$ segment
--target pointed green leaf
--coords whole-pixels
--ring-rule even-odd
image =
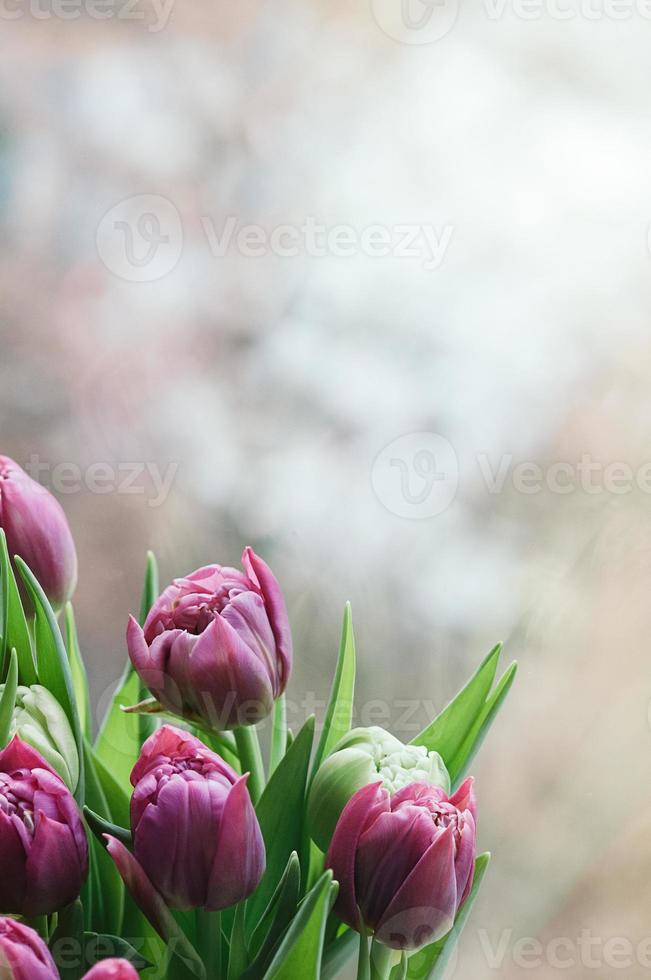
[[[18,658],[19,682],[28,686],[38,683],[38,679],[28,626],[10,559],[4,530],[0,528],[0,587],[2,594],[2,649],[0,657],[0,669],[6,665],[6,659],[10,650],[15,648]]]
[[[340,649],[334,680],[325,716],[323,729],[313,764],[312,775],[317,771],[322,762],[330,753],[338,741],[350,731],[352,723],[356,668],[356,659],[351,606],[348,602],[345,608]]]
[[[89,806],[84,806],[83,813],[87,823],[90,829],[99,842],[104,846],[104,835],[108,834],[116,838],[130,848],[132,845],[132,835],[129,829],[114,823],[96,813]]]
[[[15,557],[16,566],[28,592],[35,610],[34,637],[37,658],[39,682],[53,694],[68,717],[79,754],[80,774],[75,796],[78,803],[83,804],[85,798],[84,767],[84,748],[68,657],[54,612],[42,588],[29,568],[20,557]]]
[[[252,936],[250,947],[250,954],[254,958],[249,968],[242,973],[242,980],[261,980],[271,960],[275,948],[291,922],[297,907],[300,890],[300,866],[297,853],[293,852],[277,889]]]
[[[502,647],[499,643],[488,655],[475,674],[456,697],[447,706],[417,737],[413,739],[412,744],[425,746],[429,751],[439,751],[449,771],[451,761],[460,750],[485,702],[493,683]]]
[[[138,702],[140,695],[140,680],[129,663],[102,724],[95,745],[95,752],[99,759],[113,775],[120,786],[129,787],[131,771],[140,754],[140,734],[138,716],[134,714],[126,714],[121,710],[122,706],[129,706]]]
[[[269,762],[269,777],[273,773],[284,756],[287,749],[286,699],[284,692],[274,703],[274,707],[272,717],[272,725],[271,742]]]
[[[248,960],[246,945],[245,925],[246,907],[246,902],[240,902],[236,908],[230,939],[230,952],[228,965],[227,980],[238,980],[246,968]]]
[[[69,658],[74,692],[83,735],[87,738],[92,738],[92,725],[87,673],[80,650],[73,608],[71,603],[67,603],[65,609],[66,644]]]
[[[485,738],[513,683],[517,670],[517,662],[513,662],[504,673],[495,689],[485,703],[465,741],[451,762],[450,775],[453,786],[458,786],[468,769]]]
[[[460,937],[478,893],[490,860],[490,853],[485,853],[478,857],[475,864],[475,873],[472,889],[466,901],[457,915],[453,929],[439,941],[428,946],[410,956],[407,976],[409,980],[442,980],[447,965]]]
[[[264,980],[295,980],[299,977],[303,980],[319,980],[323,947],[327,918],[336,896],[338,886],[332,882],[332,873],[327,870],[308,894],[300,907],[264,976]]]
[[[293,851],[299,852],[303,841],[304,804],[310,758],[314,732],[314,718],[310,716],[269,781],[256,809],[267,853],[267,870],[258,888],[247,903],[247,926],[250,933],[261,917],[277,887]]]
[[[144,626],[145,621],[150,610],[159,595],[159,579],[157,563],[154,553],[150,550],[147,554],[147,558],[144,584],[141,599],[139,619],[141,626]]]
[[[124,886],[121,878],[102,841],[92,838],[89,842],[92,888],[92,907],[87,919],[93,931],[112,934],[121,932],[124,903]],[[89,744],[84,740],[84,757],[86,776],[86,795],[89,811],[112,824],[112,816],[109,805],[96,772]]]
[[[108,804],[112,819],[117,825],[128,826],[130,822],[130,802],[131,788],[129,783],[125,786],[119,785],[113,775],[88,742],[88,748],[91,753],[96,774]]]
[[[16,698],[18,675],[18,667],[16,650],[12,650],[10,655],[9,668],[4,688],[0,697],[0,749],[5,748],[9,741]]]

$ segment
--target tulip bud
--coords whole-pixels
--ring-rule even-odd
[[[224,909],[247,898],[257,887],[265,868],[265,850],[259,825],[246,786],[247,775],[240,777],[215,753],[189,733],[167,725],[154,732],[145,743],[131,776],[134,789],[131,804],[131,821],[135,858],[154,887],[173,909],[187,909],[204,907],[214,911]]]
[[[18,555],[25,561],[38,580],[55,611],[59,610],[72,595],[76,586],[77,574],[77,558],[73,538],[63,510],[58,502],[45,488],[35,481],[9,457],[0,456],[0,525],[5,531],[10,558]]]
[[[17,688],[16,702],[10,726],[10,736],[18,735],[21,741],[32,746],[61,777],[72,793],[76,790],[79,777],[79,758],[76,743],[66,715],[56,699],[46,688],[40,685],[34,685],[30,687],[21,686]],[[4,685],[0,685],[0,698],[4,690]]]
[[[392,796],[380,783],[370,784],[359,790],[347,804],[337,825],[326,861],[340,887],[335,908],[342,921],[359,931],[361,915],[364,926],[375,934],[376,941],[394,949],[414,950],[440,939],[452,928],[458,910],[466,899],[472,885],[476,847],[475,806],[472,780],[468,779],[451,798],[439,787],[421,783],[409,784]]]
[[[84,975],[83,980],[138,980],[138,974],[133,966],[126,959],[117,959],[113,958],[104,960],[96,964],[88,973]]]
[[[355,728],[337,743],[331,755],[323,762],[314,779],[308,802],[308,824],[312,838],[323,852],[327,851],[337,822],[346,804],[358,790],[369,783],[378,781],[392,794],[413,782],[424,782],[436,785],[449,792],[450,788],[449,775],[440,755],[421,746],[405,745],[381,727]]]
[[[292,653],[291,633],[284,600],[277,581],[269,568],[250,548],[245,548],[242,558],[244,573],[232,568],[214,565],[202,568],[183,579],[175,580],[155,602],[142,629],[132,616],[127,632],[129,654],[134,667],[144,683],[167,710],[190,719],[201,720],[217,731],[256,723],[269,713],[275,700],[285,690],[291,669]]]
[[[5,980],[59,980],[59,974],[53,959],[45,943],[35,930],[13,919],[1,917],[0,922],[0,979]]]
[[[64,782],[39,753],[15,736],[0,755],[0,913],[18,914],[28,917],[54,913],[77,898],[88,870],[88,844],[77,806]]]

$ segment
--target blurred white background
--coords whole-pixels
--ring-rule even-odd
[[[249,542],[271,563],[287,592],[298,654],[292,694],[326,698],[345,599],[352,600],[361,662],[359,706],[381,698],[390,706],[387,724],[406,739],[405,700],[418,697],[409,725],[425,723],[428,700],[441,708],[498,638],[522,664],[518,681],[476,765],[481,845],[495,858],[453,974],[460,978],[643,977],[651,970],[651,856],[649,594],[651,587],[651,254],[650,9],[640,0],[485,0],[476,5],[392,0],[215,3],[163,1],[2,0],[0,39],[0,395],[3,452],[32,467],[64,503],[77,539],[82,574],[75,605],[99,705],[123,668],[125,618],[137,605],[147,547],[157,552],[164,580],[210,561],[235,564]]]

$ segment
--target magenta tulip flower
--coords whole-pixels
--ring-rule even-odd
[[[33,748],[15,737],[0,754],[0,913],[19,914],[27,917],[55,913],[78,897],[88,869],[88,845],[78,808],[66,785],[60,777]]]
[[[475,806],[472,780],[468,779],[451,798],[437,786],[424,783],[412,783],[391,796],[378,782],[363,787],[348,802],[337,824],[326,861],[340,887],[335,909],[344,922],[360,931],[360,913],[364,924],[379,942],[394,949],[414,950],[443,937],[453,926],[456,913],[465,900],[472,885],[476,847]]]
[[[109,850],[131,892],[135,888],[155,910],[156,900],[150,895],[147,899],[147,885],[143,875],[173,909],[187,909],[204,907],[214,911],[226,908],[247,898],[257,887],[265,868],[265,850],[259,825],[246,785],[247,775],[240,777],[215,753],[189,733],[167,725],[156,731],[145,743],[131,776],[134,789],[131,804],[131,817],[134,857],[130,860],[129,852],[111,844]],[[134,860],[142,870],[142,875],[133,864]]]
[[[217,731],[256,723],[269,713],[275,700],[286,688],[292,665],[292,641],[286,606],[278,582],[265,562],[247,547],[242,556],[243,571],[216,565],[204,567],[184,578],[176,580],[163,592],[150,611],[143,630],[132,616],[127,631],[127,641],[131,661],[144,683],[166,709],[176,714],[203,721]]]
[[[63,509],[49,491],[34,480],[9,457],[0,456],[0,527],[4,529],[10,557],[19,556],[24,560],[39,582],[54,609],[58,611],[73,594],[77,579],[77,557],[73,538]],[[23,596],[22,582],[18,576]]]
[[[46,945],[35,930],[13,919],[1,917],[0,922],[0,979],[5,980],[59,980],[59,974],[53,959]]]
[[[84,976],[83,980],[138,980],[138,974],[134,967],[126,959],[107,959],[98,963]]]

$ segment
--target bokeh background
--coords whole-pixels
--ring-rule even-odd
[[[360,661],[358,708],[386,704],[385,723],[405,739],[448,699],[499,638],[521,666],[516,685],[474,768],[480,805],[480,843],[495,860],[452,972],[458,978],[643,977],[651,971],[650,607],[651,585],[651,259],[646,237],[651,216],[650,21],[642,1],[542,0],[537,17],[516,1],[426,5],[419,0],[328,0],[106,3],[3,0],[0,16],[0,451],[33,468],[62,501],[77,537],[81,575],[75,603],[99,713],[123,667],[125,617],[137,606],[147,548],[156,551],[165,581],[206,562],[235,563],[249,542],[271,563],[287,592],[298,656],[292,687],[297,724],[306,690],[317,706],[327,695],[345,599],[352,601]],[[268,242],[257,255],[221,234],[229,224],[293,228],[297,254],[283,255]],[[304,223],[346,227],[358,244],[316,255],[301,237]],[[381,227],[392,242],[386,256],[360,245],[364,230]],[[436,263],[424,251],[426,227],[442,245]],[[405,226],[420,243],[400,255]]]

